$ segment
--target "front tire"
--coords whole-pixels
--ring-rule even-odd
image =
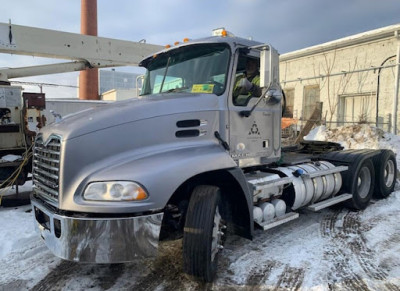
[[[219,253],[222,248],[224,224],[220,214],[218,205],[220,201],[220,191],[218,187],[206,185],[202,185],[195,188],[192,194],[189,204],[186,216],[186,221],[184,229],[183,246],[183,253],[184,271],[189,274],[198,277],[207,282],[212,282],[216,274]]]

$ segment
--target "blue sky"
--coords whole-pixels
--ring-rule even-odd
[[[251,37],[255,40],[270,43],[281,53],[288,52],[370,30],[394,24],[400,23],[400,0],[394,0],[263,0],[222,0],[218,1],[204,0],[200,1],[188,0],[133,0],[98,0],[98,32],[99,36],[136,41],[143,39],[150,43],[163,45],[181,40],[186,37],[195,38],[209,36],[213,28],[224,27],[238,36]],[[57,1],[43,0],[2,0],[0,22],[11,22],[15,24],[79,33],[80,29],[80,0]],[[0,67],[12,67],[27,66],[50,62],[39,58],[14,56],[0,54]],[[24,81],[33,81],[76,85],[77,73],[27,78]],[[64,97],[75,94],[76,90],[64,89],[60,95]],[[53,94],[53,89],[49,88],[48,96]]]

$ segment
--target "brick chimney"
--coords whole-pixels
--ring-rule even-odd
[[[79,81],[79,99],[88,100],[99,100],[98,69],[87,69],[80,72]],[[97,0],[81,0],[81,34],[97,36]]]

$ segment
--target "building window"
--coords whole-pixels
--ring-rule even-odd
[[[294,106],[294,88],[289,88],[291,89],[285,89],[284,91],[286,99],[286,106],[285,111],[282,117],[293,118]]]
[[[376,94],[373,92],[369,93],[361,93],[341,95],[340,97],[339,110],[339,122],[343,124],[350,123],[375,123],[376,111]]]
[[[126,72],[117,72],[113,70],[110,71],[106,70],[100,70],[99,77],[100,95],[107,91],[114,89],[118,90],[119,89],[127,89],[127,90],[136,88],[136,79],[138,76],[138,74]]]
[[[314,85],[316,86],[305,86],[304,89],[304,93],[303,110],[302,119],[305,120],[309,120],[315,109],[318,105],[320,101],[320,90],[319,85]]]

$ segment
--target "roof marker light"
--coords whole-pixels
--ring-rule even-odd
[[[212,36],[228,37],[227,36],[233,37],[234,35],[226,30],[222,27],[223,28],[214,29],[212,32]]]

